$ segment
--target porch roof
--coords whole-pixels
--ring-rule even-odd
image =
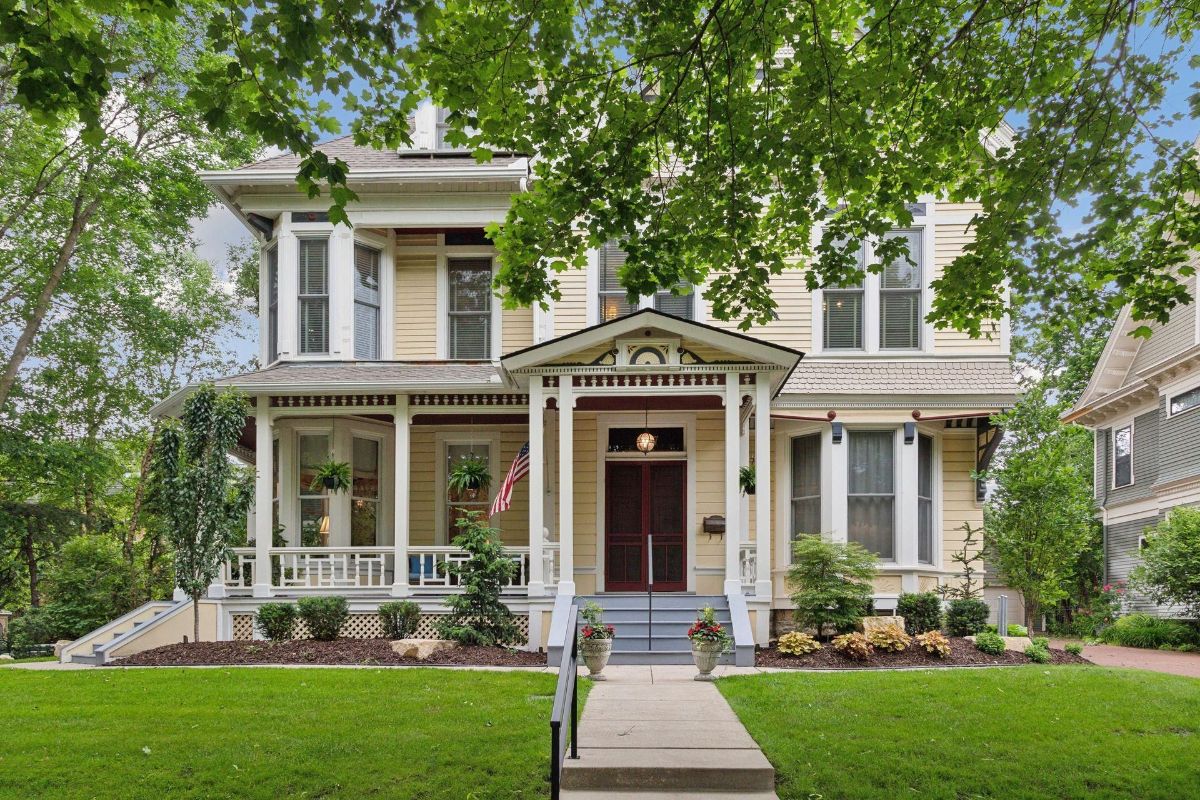
[[[1002,407],[1013,403],[1020,392],[1008,358],[942,357],[934,359],[898,358],[888,359],[873,356],[869,359],[837,358],[812,358],[804,360],[793,372],[780,394],[780,405],[813,405],[844,399],[847,405],[878,405],[885,397],[889,403],[910,401],[932,405],[941,400],[958,404],[962,402]]]

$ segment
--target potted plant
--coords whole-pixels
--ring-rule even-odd
[[[582,607],[581,616],[585,623],[580,632],[579,639],[580,649],[589,672],[588,678],[592,680],[606,680],[602,673],[610,658],[615,630],[613,625],[603,623],[603,609],[599,604],[589,601]]]
[[[739,484],[742,492],[747,495],[755,496],[756,482],[756,472],[754,466],[743,466],[739,468]]]
[[[470,456],[459,461],[450,471],[447,486],[449,490],[461,500],[472,501],[477,499],[481,491],[486,492],[490,485],[491,477],[488,461],[482,457]]]
[[[328,490],[334,493],[339,493],[349,490],[352,484],[352,475],[349,463],[345,462],[338,462],[330,460],[321,464],[316,467],[314,477],[309,488],[313,491]]]
[[[721,654],[731,650],[732,638],[726,629],[715,620],[715,610],[710,606],[706,606],[700,610],[696,621],[687,632],[691,645],[693,660],[699,672],[694,679],[698,681],[714,681],[712,673]]]

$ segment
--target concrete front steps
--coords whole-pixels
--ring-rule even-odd
[[[145,604],[72,642],[61,649],[59,656],[60,662],[91,665],[104,664],[103,650],[114,641],[134,632],[172,609],[177,604],[167,601],[153,601]]]
[[[728,600],[723,596],[680,593],[655,593],[652,600],[644,593],[631,594],[611,594],[577,597],[576,602],[581,608],[588,601],[599,603],[604,609],[605,621],[615,626],[616,631],[610,663],[615,665],[692,664],[692,659],[687,630],[696,619],[698,610],[705,606],[713,606],[718,621],[732,633],[731,615]],[[733,654],[722,656],[721,663],[733,663]]]

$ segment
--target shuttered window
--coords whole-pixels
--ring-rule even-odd
[[[880,278],[880,349],[920,349],[922,279],[922,260],[921,231],[915,230],[892,231],[885,235],[885,239],[905,241],[912,264],[902,256],[884,265]]]
[[[848,458],[848,540],[860,544],[884,561],[895,560],[895,508],[894,431],[853,431],[848,434],[849,441]]]
[[[1114,430],[1113,435],[1114,469],[1114,488],[1118,488],[1131,485],[1133,481],[1132,466],[1132,426],[1128,425]]]
[[[278,344],[278,324],[279,316],[278,312],[279,292],[278,267],[278,246],[273,246],[267,252],[267,274],[268,296],[267,306],[268,328],[268,364],[276,361],[279,355]]]
[[[356,359],[373,360],[380,358],[380,251],[357,242],[354,249],[355,262],[354,307],[354,354]]]
[[[474,360],[487,360],[491,358],[492,263],[488,257],[467,259],[451,259],[448,264],[449,290],[449,357],[453,359]]]
[[[933,558],[933,438],[921,434],[918,438],[918,464],[917,487],[918,517],[918,562],[924,564],[933,564]]]
[[[792,439],[791,457],[792,461],[792,523],[791,534],[793,539],[802,534],[818,534],[822,533],[821,516],[821,434],[810,434]]]
[[[328,245],[328,239],[304,238],[299,240],[298,287],[299,309],[299,337],[301,354],[326,354],[329,349]]]

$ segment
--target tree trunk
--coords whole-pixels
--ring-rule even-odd
[[[200,624],[199,601],[199,596],[192,596],[193,608],[194,631],[193,642],[200,642]]]
[[[155,421],[149,433],[149,437],[141,459],[139,478],[132,504],[128,532],[124,542],[124,551],[126,560],[132,563],[133,559],[133,548],[140,523],[140,515],[144,501],[147,478],[152,462],[159,423]]]

